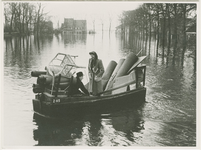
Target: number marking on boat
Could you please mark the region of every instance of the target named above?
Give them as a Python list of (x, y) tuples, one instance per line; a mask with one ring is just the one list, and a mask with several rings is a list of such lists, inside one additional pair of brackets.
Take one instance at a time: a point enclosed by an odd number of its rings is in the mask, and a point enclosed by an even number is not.
[(53, 103), (60, 103), (60, 99), (53, 99)]

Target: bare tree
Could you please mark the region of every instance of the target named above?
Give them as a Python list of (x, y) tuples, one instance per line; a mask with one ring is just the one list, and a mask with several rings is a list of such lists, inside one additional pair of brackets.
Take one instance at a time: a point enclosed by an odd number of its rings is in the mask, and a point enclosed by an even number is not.
[(109, 13), (109, 34), (111, 32), (111, 28), (114, 15), (111, 13)]
[(102, 17), (100, 17), (100, 21), (102, 29), (102, 33), (103, 33), (104, 27), (104, 18)]
[(47, 13), (44, 12), (45, 5), (44, 7), (41, 3), (37, 3), (35, 15), (34, 30), (34, 31), (36, 34), (38, 36), (40, 32), (43, 28), (44, 27), (43, 24), (46, 20), (47, 19), (46, 17)]
[(14, 27), (14, 24), (13, 26), (15, 18), (16, 15), (15, 15), (17, 7), (16, 9), (17, 5), (17, 3), (5, 3), (4, 12), (6, 26), (7, 24), (9, 27), (9, 31), (10, 35), (12, 31), (13, 31)]
[(5, 21), (5, 27), (4, 29), (10, 33), (14, 31), (19, 33), (20, 34), (29, 34), (31, 29), (34, 23), (35, 30), (37, 33), (38, 34), (39, 32), (41, 22), (40, 24), (40, 22), (46, 19), (46, 14), (48, 13), (44, 13), (43, 10), (44, 8), (41, 3), (37, 3), (36, 5), (31, 3), (12, 2), (8, 2), (10, 3), (5, 3), (4, 11)]

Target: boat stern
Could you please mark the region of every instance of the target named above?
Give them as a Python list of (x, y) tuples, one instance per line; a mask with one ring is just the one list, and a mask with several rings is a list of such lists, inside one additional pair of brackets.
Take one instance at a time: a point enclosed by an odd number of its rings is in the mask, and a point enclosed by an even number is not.
[(37, 94), (37, 96), (36, 94), (34, 99), (32, 99), (33, 109), (33, 111), (37, 113), (41, 113), (41, 104), (42, 106), (41, 101), (41, 94)]

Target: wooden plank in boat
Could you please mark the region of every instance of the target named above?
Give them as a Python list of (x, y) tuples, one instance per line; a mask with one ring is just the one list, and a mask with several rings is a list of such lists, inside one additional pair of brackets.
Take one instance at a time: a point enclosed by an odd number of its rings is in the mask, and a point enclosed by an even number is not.
[[(133, 72), (128, 75), (124, 76), (123, 76), (116, 78), (114, 84), (113, 83), (113, 88), (117, 87), (123, 84), (126, 84), (133, 81), (134, 84), (136, 80), (135, 76), (135, 72)], [(127, 86), (126, 86), (124, 87), (123, 87), (119, 89), (112, 91), (112, 94), (115, 94), (125, 92), (127, 91)]]
[(137, 61), (131, 68), (128, 72), (128, 75), (131, 71), (132, 73), (132, 70), (140, 64), (147, 56), (142, 56), (137, 58), (139, 59)]

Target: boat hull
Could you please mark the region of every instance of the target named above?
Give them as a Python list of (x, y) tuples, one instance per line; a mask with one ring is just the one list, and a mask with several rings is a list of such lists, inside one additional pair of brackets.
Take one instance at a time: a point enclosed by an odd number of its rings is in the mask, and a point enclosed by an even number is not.
[(33, 109), (35, 113), (44, 117), (49, 117), (53, 118), (64, 117), (70, 114), (87, 113), (92, 113), (97, 112), (108, 113), (113, 110), (120, 109), (123, 107), (131, 106), (138, 106), (145, 102), (146, 90), (145, 86), (141, 88), (113, 95), (97, 96), (92, 96), (72, 97), (68, 97), (64, 95), (59, 95), (56, 97), (50, 94), (45, 92), (41, 94), (36, 95), (36, 98), (32, 100), (33, 104)]

